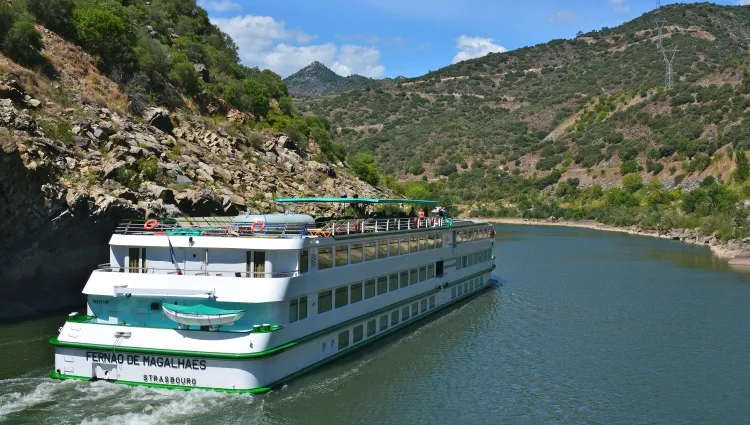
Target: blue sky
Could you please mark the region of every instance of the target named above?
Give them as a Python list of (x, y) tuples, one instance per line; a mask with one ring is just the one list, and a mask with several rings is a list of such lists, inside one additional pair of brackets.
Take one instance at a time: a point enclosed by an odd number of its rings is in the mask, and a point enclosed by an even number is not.
[[(572, 38), (578, 30), (586, 31), (619, 25), (655, 8), (656, 0), (536, 0), (532, 2), (501, 0), (331, 0), (199, 0), (199, 4), (208, 10), (212, 21), (232, 36), (240, 49), (240, 56), (245, 65), (271, 69), (285, 77), (316, 60), (344, 76), (354, 73), (375, 78), (403, 76), (415, 77), (458, 61), (545, 42), (555, 38)], [(725, 0), (715, 2), (724, 5), (750, 4), (750, 0)], [(677, 2), (662, 0), (662, 5)]]

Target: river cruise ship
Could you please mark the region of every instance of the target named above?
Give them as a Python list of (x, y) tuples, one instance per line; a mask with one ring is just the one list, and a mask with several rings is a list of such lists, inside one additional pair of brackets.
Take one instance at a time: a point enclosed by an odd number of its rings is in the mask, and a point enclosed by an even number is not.
[[(123, 384), (182, 389), (198, 388), (241, 393), (263, 393), (311, 370), (425, 318), (490, 286), (493, 263), (494, 232), (489, 224), (465, 220), (452, 220), (441, 215), (433, 217), (345, 219), (318, 221), (304, 214), (272, 214), (268, 215), (243, 215), (233, 218), (194, 218), (121, 222), (110, 241), (110, 262), (93, 271), (82, 292), (87, 295), (87, 314), (71, 313), (51, 343), (55, 348), (55, 365), (49, 376), (58, 379), (104, 380)], [(335, 202), (362, 205), (402, 204), (435, 205), (432, 201), (336, 198), (295, 198), (275, 200), (283, 205), (307, 202)]]

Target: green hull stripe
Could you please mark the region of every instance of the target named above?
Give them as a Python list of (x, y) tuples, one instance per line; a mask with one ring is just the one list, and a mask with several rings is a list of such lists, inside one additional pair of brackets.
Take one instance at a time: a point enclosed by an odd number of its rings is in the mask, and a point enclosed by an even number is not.
[[(360, 349), (373, 343), (389, 335), (402, 329), (417, 323), (426, 318), (438, 312), (463, 300), (479, 294), (491, 287), (488, 283), (479, 289), (456, 298), (443, 305), (430, 310), (425, 314), (419, 316), (402, 323), (370, 338), (339, 352), (336, 354), (302, 369), (279, 380), (265, 387), (261, 387), (252, 389), (228, 389), (208, 387), (197, 387), (163, 384), (159, 384), (120, 380), (114, 381), (114, 383), (132, 386), (141, 386), (153, 388), (161, 388), (179, 390), (192, 390), (196, 389), (236, 394), (262, 394), (268, 392), (286, 382), (290, 381), (310, 372), (328, 363)], [(69, 379), (85, 381), (92, 381), (92, 378), (60, 374), (53, 370), (48, 374), (51, 378), (64, 380)]]
[[(399, 303), (388, 306), (335, 325), (290, 342), (264, 351), (252, 353), (232, 353), (206, 352), (136, 347), (127, 347), (119, 346), (114, 349), (112, 345), (91, 344), (61, 341), (56, 337), (49, 338), (49, 342), (52, 346), (94, 350), (99, 351), (114, 351), (144, 354), (157, 354), (175, 356), (183, 356), (201, 358), (226, 359), (248, 359), (264, 357), (275, 355), (295, 346), (345, 327), (381, 314), (387, 311), (404, 306), (422, 298), (441, 291), (443, 287), (436, 288), (405, 300)], [(494, 268), (489, 268), (446, 285), (450, 287), (492, 271)]]

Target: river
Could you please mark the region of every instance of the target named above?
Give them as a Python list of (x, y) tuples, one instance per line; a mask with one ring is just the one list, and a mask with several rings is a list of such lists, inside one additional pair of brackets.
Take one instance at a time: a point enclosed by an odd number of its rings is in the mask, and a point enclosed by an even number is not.
[(235, 395), (198, 391), (188, 392), (129, 387), (99, 382), (54, 381), (46, 377), (54, 356), (45, 339), (55, 334), (64, 316), (0, 326), (0, 423), (15, 424), (454, 424), (676, 424), (745, 423), (750, 414), (750, 274), (734, 271), (704, 248), (661, 239), (564, 227), (499, 226), (495, 255), (504, 286), (489, 291), (420, 326), (406, 330), (263, 396)]

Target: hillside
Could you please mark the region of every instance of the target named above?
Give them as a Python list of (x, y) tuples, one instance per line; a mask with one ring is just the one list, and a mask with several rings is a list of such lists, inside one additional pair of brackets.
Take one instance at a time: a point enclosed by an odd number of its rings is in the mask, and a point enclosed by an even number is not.
[[(211, 56), (232, 42), (210, 25), (203, 10), (183, 1), (128, 2), (125, 10), (119, 2), (89, 0), (77, 2), (68, 15), (80, 17), (83, 10), (105, 20), (124, 14), (120, 22), (132, 22), (148, 6), (167, 32), (180, 31), (181, 25), (197, 24), (203, 37), (160, 37), (158, 22), (152, 21), (149, 40), (165, 40), (160, 51), (169, 63), (164, 70), (147, 70), (140, 64), (125, 70), (124, 64), (104, 61), (91, 46), (80, 41), (90, 20), (76, 21), (81, 27), (68, 39), (38, 23), (17, 1), (11, 9), (0, 1), (0, 18), (12, 21), (0, 56), (0, 214), (4, 219), (0, 225), (0, 259), (5, 265), (0, 271), (0, 319), (32, 315), (37, 312), (77, 307), (82, 304), (81, 288), (96, 265), (108, 262), (107, 242), (119, 220), (126, 218), (235, 215), (239, 212), (275, 212), (274, 197), (359, 195), (363, 197), (383, 196), (383, 192), (359, 180), (340, 164), (344, 154), (333, 139), (327, 122), (314, 116), (300, 117), (293, 112), (285, 84), (272, 72), (242, 67), (236, 62), (212, 62)], [(179, 62), (183, 43), (192, 43), (191, 54), (207, 53), (205, 63)], [(35, 47), (28, 57), (18, 55), (15, 42), (32, 40)], [(137, 43), (131, 49), (119, 50), (123, 57), (138, 56)], [(310, 211), (322, 216), (334, 213), (333, 206)], [(63, 0), (54, 0), (48, 6), (73, 5)], [(61, 33), (70, 21), (59, 19)], [(86, 9), (87, 5), (98, 5), (98, 10)]]
[(517, 174), (528, 179), (539, 178), (557, 170), (563, 179), (576, 177), (585, 187), (599, 182), (604, 188), (621, 183), (621, 175), (636, 172), (646, 179), (656, 174), (667, 186), (694, 187), (709, 174), (726, 181), (732, 171), (726, 153), (729, 148), (744, 148), (750, 131), (750, 123), (744, 119), (749, 99), (747, 39), (750, 35), (750, 8), (701, 4), (663, 6), (660, 14), (666, 21), (664, 46), (679, 49), (674, 65), (675, 89), (664, 91), (665, 62), (656, 46), (655, 12), (651, 12), (621, 26), (583, 34), (571, 40), (554, 40), (545, 44), (462, 62), (414, 79), (371, 90), (358, 90), (306, 100), (300, 109), (329, 118), (351, 152), (372, 152), (385, 174), (395, 174), (402, 179), (449, 177), (446, 188), (456, 199), (494, 202), (504, 192), (495, 185), (476, 187), (477, 177), (510, 178)]
[(284, 79), (290, 94), (296, 98), (315, 96), (338, 93), (346, 91), (378, 87), (386, 85), (393, 81), (389, 79), (383, 80), (375, 80), (358, 75), (352, 75), (343, 77), (335, 73), (320, 62), (316, 61)]

